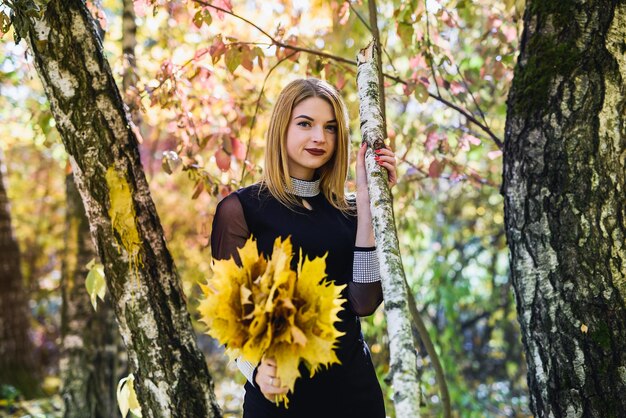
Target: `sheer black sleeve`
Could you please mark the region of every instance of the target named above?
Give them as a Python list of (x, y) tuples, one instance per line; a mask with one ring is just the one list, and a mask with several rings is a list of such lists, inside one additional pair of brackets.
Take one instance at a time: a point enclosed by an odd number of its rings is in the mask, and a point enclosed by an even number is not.
[(236, 193), (232, 193), (222, 200), (217, 206), (213, 222), (211, 237), (211, 248), (213, 259), (227, 259), (234, 255), (235, 262), (240, 263), (239, 255), (236, 248), (242, 248), (250, 234), (244, 215), (243, 209), (240, 200)]
[[(243, 247), (250, 234), (240, 200), (236, 193), (231, 193), (217, 205), (216, 212), (213, 221), (211, 236), (211, 248), (213, 259), (227, 259), (233, 256), (236, 262), (240, 265), (240, 258), (237, 249)], [(235, 360), (240, 371), (254, 387), (255, 385), (254, 381), (255, 365), (239, 357)]]
[(359, 316), (368, 316), (374, 313), (383, 300), (383, 296), (380, 275), (380, 270), (375, 247), (367, 248), (355, 247), (353, 267), (353, 280), (348, 283), (348, 298), (354, 312)]

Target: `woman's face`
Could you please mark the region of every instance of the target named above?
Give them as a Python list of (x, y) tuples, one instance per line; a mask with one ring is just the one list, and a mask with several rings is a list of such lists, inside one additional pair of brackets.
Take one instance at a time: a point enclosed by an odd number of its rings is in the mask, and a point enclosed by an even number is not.
[(335, 150), (338, 127), (332, 107), (327, 101), (318, 97), (312, 97), (304, 100), (294, 107), (292, 113), (287, 132), (286, 144), (288, 160), (289, 176), (308, 181), (314, 178), (315, 171), (331, 159)]

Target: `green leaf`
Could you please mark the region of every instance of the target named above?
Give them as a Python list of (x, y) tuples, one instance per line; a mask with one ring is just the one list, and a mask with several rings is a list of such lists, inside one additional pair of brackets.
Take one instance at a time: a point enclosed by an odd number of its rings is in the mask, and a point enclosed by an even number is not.
[(205, 9), (201, 9), (203, 10), (198, 10), (195, 14), (193, 18), (193, 22), (196, 27), (200, 28), (205, 22), (208, 27), (212, 22), (212, 17), (209, 11)]
[(411, 46), (414, 33), (414, 29), (412, 24), (405, 22), (398, 22), (397, 32), (400, 38), (405, 46)]
[(1, 12), (0, 13), (0, 38), (2, 38), (4, 34), (8, 32), (11, 25), (11, 20), (9, 16), (3, 11)]
[(89, 293), (91, 302), (95, 310), (97, 310), (97, 298), (103, 300), (106, 293), (106, 285), (103, 265), (95, 262), (94, 258), (85, 266), (90, 270), (85, 281), (85, 285), (88, 293)]
[(260, 69), (263, 70), (263, 60), (265, 57), (265, 55), (263, 51), (260, 47), (257, 46), (252, 49), (253, 56), (257, 58), (257, 63)]
[(239, 48), (231, 47), (225, 52), (225, 61), (228, 69), (232, 74), (241, 63), (242, 61), (242, 54)]
[(421, 83), (418, 82), (415, 87), (414, 95), (417, 100), (421, 103), (425, 103), (428, 100), (429, 96), (428, 91), (425, 85)]

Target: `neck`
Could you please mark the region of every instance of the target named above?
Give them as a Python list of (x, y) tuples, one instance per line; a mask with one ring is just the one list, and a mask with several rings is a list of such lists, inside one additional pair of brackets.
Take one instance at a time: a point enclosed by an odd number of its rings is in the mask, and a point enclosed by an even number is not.
[(288, 192), (297, 196), (302, 197), (312, 197), (318, 195), (320, 191), (320, 179), (310, 180), (304, 180), (292, 177), (291, 178), (291, 184), (287, 188)]

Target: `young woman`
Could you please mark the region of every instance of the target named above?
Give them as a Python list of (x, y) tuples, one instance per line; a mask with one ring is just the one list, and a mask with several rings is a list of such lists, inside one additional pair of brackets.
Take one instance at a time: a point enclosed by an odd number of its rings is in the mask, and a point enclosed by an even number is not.
[[(287, 409), (274, 405), (272, 398), (287, 391), (276, 376), (276, 363), (267, 357), (257, 366), (238, 360), (238, 367), (246, 377), (244, 405), (244, 418), (317, 417), (329, 418), (334, 417), (385, 418), (382, 393), (360, 327), (359, 317), (371, 315), (383, 300), (369, 203), (364, 162), (366, 145), (360, 147), (356, 163), (357, 185), (356, 201), (348, 201), (344, 191), (349, 165), (349, 140), (347, 108), (338, 92), (326, 82), (315, 79), (299, 79), (288, 84), (280, 94), (273, 110), (267, 135), (264, 178), (260, 183), (241, 189), (222, 200), (216, 210), (211, 238), (212, 256), (221, 260), (233, 256), (239, 262), (237, 251), (252, 234), (256, 238), (259, 251), (270, 257), (276, 237), (291, 237), (295, 256), (291, 267), (295, 269), (300, 248), (307, 257), (324, 256), (328, 251), (326, 272), (328, 280), (347, 285), (343, 295), (348, 301), (340, 315), (337, 329), (346, 333), (339, 340), (337, 354), (341, 364), (332, 365), (310, 378), (307, 370), (301, 370)], [(393, 152), (385, 148), (377, 151), (377, 162), (388, 170), (390, 186), (396, 184), (396, 164)]]

